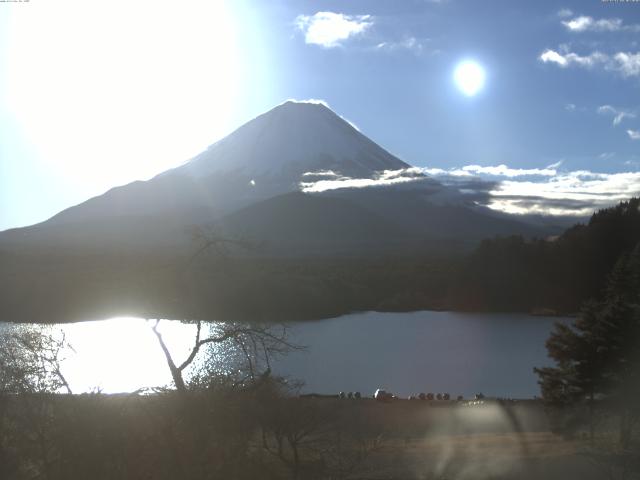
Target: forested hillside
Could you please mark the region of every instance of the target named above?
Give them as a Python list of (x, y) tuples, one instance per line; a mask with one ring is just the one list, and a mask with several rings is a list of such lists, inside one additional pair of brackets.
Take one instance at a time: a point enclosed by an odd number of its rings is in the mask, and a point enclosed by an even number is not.
[(468, 310), (556, 311), (568, 313), (577, 311), (584, 300), (596, 297), (602, 292), (608, 275), (620, 255), (633, 249), (640, 240), (640, 198), (634, 198), (617, 205), (594, 213), (586, 225), (575, 225), (556, 239), (536, 239), (529, 241), (520, 236), (514, 236), (485, 240), (463, 263), (451, 283), (451, 307)]

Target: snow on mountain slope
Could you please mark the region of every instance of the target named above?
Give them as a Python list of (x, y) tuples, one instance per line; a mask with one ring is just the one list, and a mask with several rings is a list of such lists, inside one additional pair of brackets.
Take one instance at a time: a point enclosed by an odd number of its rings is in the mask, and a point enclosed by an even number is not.
[(108, 218), (138, 217), (179, 218), (190, 224), (208, 221), (255, 202), (286, 193), (300, 191), (302, 181), (314, 180), (308, 172), (330, 172), (334, 175), (374, 179), (380, 171), (405, 169), (410, 166), (392, 155), (362, 134), (346, 121), (322, 104), (288, 101), (253, 119), (194, 158), (180, 166), (162, 173), (148, 181), (140, 181), (112, 189), (104, 194), (61, 212), (48, 221), (55, 223), (71, 223)]
[(247, 123), (184, 165), (173, 170), (172, 173), (187, 173), (191, 176), (201, 178), (214, 173), (235, 173), (257, 178), (264, 177), (269, 179), (288, 180), (297, 182), (304, 173), (329, 170), (340, 174), (354, 177), (371, 178), (379, 171), (403, 169), (411, 166), (392, 155), (362, 134), (350, 124), (321, 103), (287, 101)]
[(0, 238), (1, 243), (28, 245), (34, 244), (87, 245), (102, 248), (106, 244), (122, 247), (161, 243), (174, 245), (184, 240), (183, 227), (211, 222), (239, 209), (283, 194), (300, 191), (302, 182), (313, 180), (308, 172), (328, 172), (341, 177), (375, 178), (385, 170), (404, 170), (410, 166), (392, 155), (362, 134), (346, 121), (323, 104), (288, 101), (250, 121), (194, 158), (179, 167), (166, 171), (147, 181), (139, 181), (111, 189), (107, 192), (61, 212), (42, 224), (6, 232)]
[(470, 206), (456, 189), (443, 186), (380, 147), (323, 104), (287, 101), (252, 120), (186, 163), (146, 181), (139, 181), (117, 188), (62, 212), (42, 224), (0, 233), (0, 249), (69, 252), (174, 252), (193, 249), (193, 238), (189, 233), (194, 225), (219, 227), (233, 236), (250, 239), (270, 247), (269, 252), (323, 253), (401, 250), (423, 244), (424, 239), (457, 239), (469, 242), (497, 234), (530, 233), (530, 228), (513, 218), (493, 218), (480, 209)]

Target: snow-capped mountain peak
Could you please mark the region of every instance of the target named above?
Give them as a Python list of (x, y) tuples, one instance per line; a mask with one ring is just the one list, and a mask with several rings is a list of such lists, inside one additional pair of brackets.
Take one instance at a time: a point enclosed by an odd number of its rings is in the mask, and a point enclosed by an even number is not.
[(407, 164), (383, 149), (322, 103), (288, 101), (248, 122), (176, 170), (194, 177), (203, 177), (215, 173), (237, 173), (253, 178), (266, 177), (298, 181), (305, 172), (329, 170), (345, 175), (364, 178), (372, 178), (376, 172), (408, 168)]
[(376, 144), (325, 105), (318, 103), (287, 101), (248, 122), (183, 165), (160, 174), (150, 180), (117, 187), (100, 196), (64, 211), (52, 218), (53, 222), (68, 222), (108, 216), (122, 217), (141, 216), (161, 217), (171, 215), (175, 218), (191, 218), (191, 223), (214, 219), (247, 205), (279, 195), (302, 190), (310, 191), (308, 183), (324, 179), (329, 171), (335, 179), (356, 178), (362, 180), (379, 178), (385, 171), (406, 169), (410, 166)]

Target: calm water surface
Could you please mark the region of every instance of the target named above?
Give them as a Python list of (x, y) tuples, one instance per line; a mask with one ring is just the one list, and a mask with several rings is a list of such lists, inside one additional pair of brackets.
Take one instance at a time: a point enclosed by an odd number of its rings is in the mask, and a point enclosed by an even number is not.
[(288, 357), (278, 363), (278, 369), (306, 382), (305, 390), (311, 392), (359, 391), (370, 393), (380, 386), (403, 396), (421, 392), (446, 392), (468, 396), (480, 392), (490, 395), (524, 398), (540, 394), (536, 376), (533, 372), (533, 367), (553, 364), (547, 357), (545, 342), (557, 318), (507, 314), (475, 314), (423, 311), (406, 313), (384, 313), (368, 312), (300, 325), (293, 330), (294, 340), (310, 346), (308, 351)]
[[(540, 393), (532, 367), (550, 365), (544, 344), (556, 319), (508, 314), (471, 314), (423, 311), (407, 313), (385, 313), (369, 312), (314, 322), (292, 324), (291, 340), (308, 347), (304, 352), (296, 352), (275, 362), (273, 368), (276, 373), (303, 380), (305, 392), (334, 393), (340, 391), (359, 391), (368, 395), (380, 386), (402, 396), (422, 392), (446, 392), (468, 396), (478, 392), (496, 396), (531, 397)], [(147, 321), (135, 318), (120, 318), (111, 320), (52, 326), (53, 333), (63, 331), (73, 349), (64, 353), (63, 370), (75, 393), (98, 388), (105, 392), (135, 391), (139, 388), (168, 385), (170, 380), (164, 357)], [(177, 363), (188, 354), (195, 332), (195, 326), (174, 321), (161, 321), (160, 327)], [(17, 328), (4, 323), (3, 328)]]

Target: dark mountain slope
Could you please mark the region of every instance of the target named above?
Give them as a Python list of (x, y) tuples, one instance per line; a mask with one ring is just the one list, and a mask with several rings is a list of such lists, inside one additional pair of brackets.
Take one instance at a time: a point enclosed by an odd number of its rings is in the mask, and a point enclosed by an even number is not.
[(542, 227), (534, 226), (519, 217), (497, 213), (485, 208), (458, 202), (443, 202), (433, 197), (443, 189), (438, 185), (421, 185), (415, 188), (382, 188), (348, 189), (326, 192), (324, 195), (347, 199), (384, 217), (393, 218), (398, 225), (427, 237), (455, 239), (468, 244), (475, 244), (481, 239), (498, 235), (508, 235), (519, 234), (529, 237), (561, 233), (560, 229), (552, 227)]
[(382, 216), (349, 200), (305, 194), (297, 192), (276, 197), (247, 207), (225, 217), (218, 224), (221, 229), (233, 237), (252, 240), (257, 243), (269, 254), (307, 254), (314, 253), (337, 254), (350, 252), (356, 254), (364, 250), (369, 251), (383, 250), (415, 240), (415, 234), (394, 222), (391, 218)]

